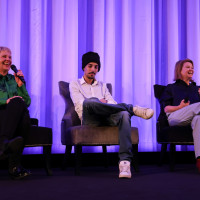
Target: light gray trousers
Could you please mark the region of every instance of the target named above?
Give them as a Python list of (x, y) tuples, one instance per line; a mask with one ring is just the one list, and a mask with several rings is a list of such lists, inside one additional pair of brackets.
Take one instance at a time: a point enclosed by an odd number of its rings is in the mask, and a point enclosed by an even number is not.
[(200, 156), (200, 102), (199, 102), (187, 106), (171, 113), (168, 117), (168, 121), (170, 126), (176, 126), (174, 125), (185, 126), (191, 124), (191, 126), (193, 130), (193, 135), (194, 145), (195, 155), (196, 157)]

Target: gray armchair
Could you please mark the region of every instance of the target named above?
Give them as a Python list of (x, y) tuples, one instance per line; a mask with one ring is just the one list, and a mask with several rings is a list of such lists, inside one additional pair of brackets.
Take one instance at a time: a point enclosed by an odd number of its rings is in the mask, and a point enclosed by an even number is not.
[[(93, 127), (82, 125), (80, 120), (74, 108), (74, 105), (71, 99), (69, 89), (69, 83), (60, 80), (59, 84), (59, 88), (60, 94), (64, 99), (66, 107), (65, 108), (65, 112), (61, 124), (61, 141), (63, 145), (66, 145), (66, 148), (64, 160), (64, 165), (66, 164), (66, 160), (71, 153), (72, 147), (74, 145), (76, 165), (75, 166), (75, 173), (76, 175), (80, 174), (80, 161), (82, 150), (82, 146), (102, 146), (105, 157), (107, 152), (106, 145), (119, 145), (118, 132), (118, 127), (108, 127), (110, 126), (102, 127)], [(134, 156), (133, 165), (135, 170), (138, 171), (138, 161), (137, 157), (138, 149), (139, 138), (138, 134), (138, 130), (136, 127), (132, 127), (131, 135), (132, 143), (132, 151)], [(106, 84), (111, 94), (112, 92), (112, 88), (111, 84)]]

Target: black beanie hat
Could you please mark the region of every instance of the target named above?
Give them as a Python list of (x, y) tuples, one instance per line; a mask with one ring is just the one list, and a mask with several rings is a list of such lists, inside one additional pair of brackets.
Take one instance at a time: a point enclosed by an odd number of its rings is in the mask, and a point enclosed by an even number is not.
[(92, 52), (88, 52), (84, 54), (83, 53), (82, 60), (82, 69), (83, 71), (85, 67), (88, 63), (93, 62), (98, 64), (98, 73), (100, 70), (100, 66), (101, 68), (100, 63), (100, 55), (99, 57), (98, 53)]

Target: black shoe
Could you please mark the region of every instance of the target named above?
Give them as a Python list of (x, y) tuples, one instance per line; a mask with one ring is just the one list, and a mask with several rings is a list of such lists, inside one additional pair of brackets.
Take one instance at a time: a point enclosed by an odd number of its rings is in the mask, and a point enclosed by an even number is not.
[(30, 171), (25, 169), (21, 167), (14, 167), (13, 169), (9, 170), (9, 175), (10, 175), (12, 179), (17, 180), (19, 180), (31, 175), (31, 172)]

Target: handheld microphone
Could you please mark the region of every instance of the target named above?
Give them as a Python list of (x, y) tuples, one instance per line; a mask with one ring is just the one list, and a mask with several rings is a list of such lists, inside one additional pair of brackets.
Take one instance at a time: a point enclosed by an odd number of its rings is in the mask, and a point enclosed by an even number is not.
[[(18, 70), (15, 65), (11, 65), (11, 69), (16, 73), (18, 72)], [(25, 81), (23, 77), (21, 76), (16, 76), (22, 81), (25, 85)]]

